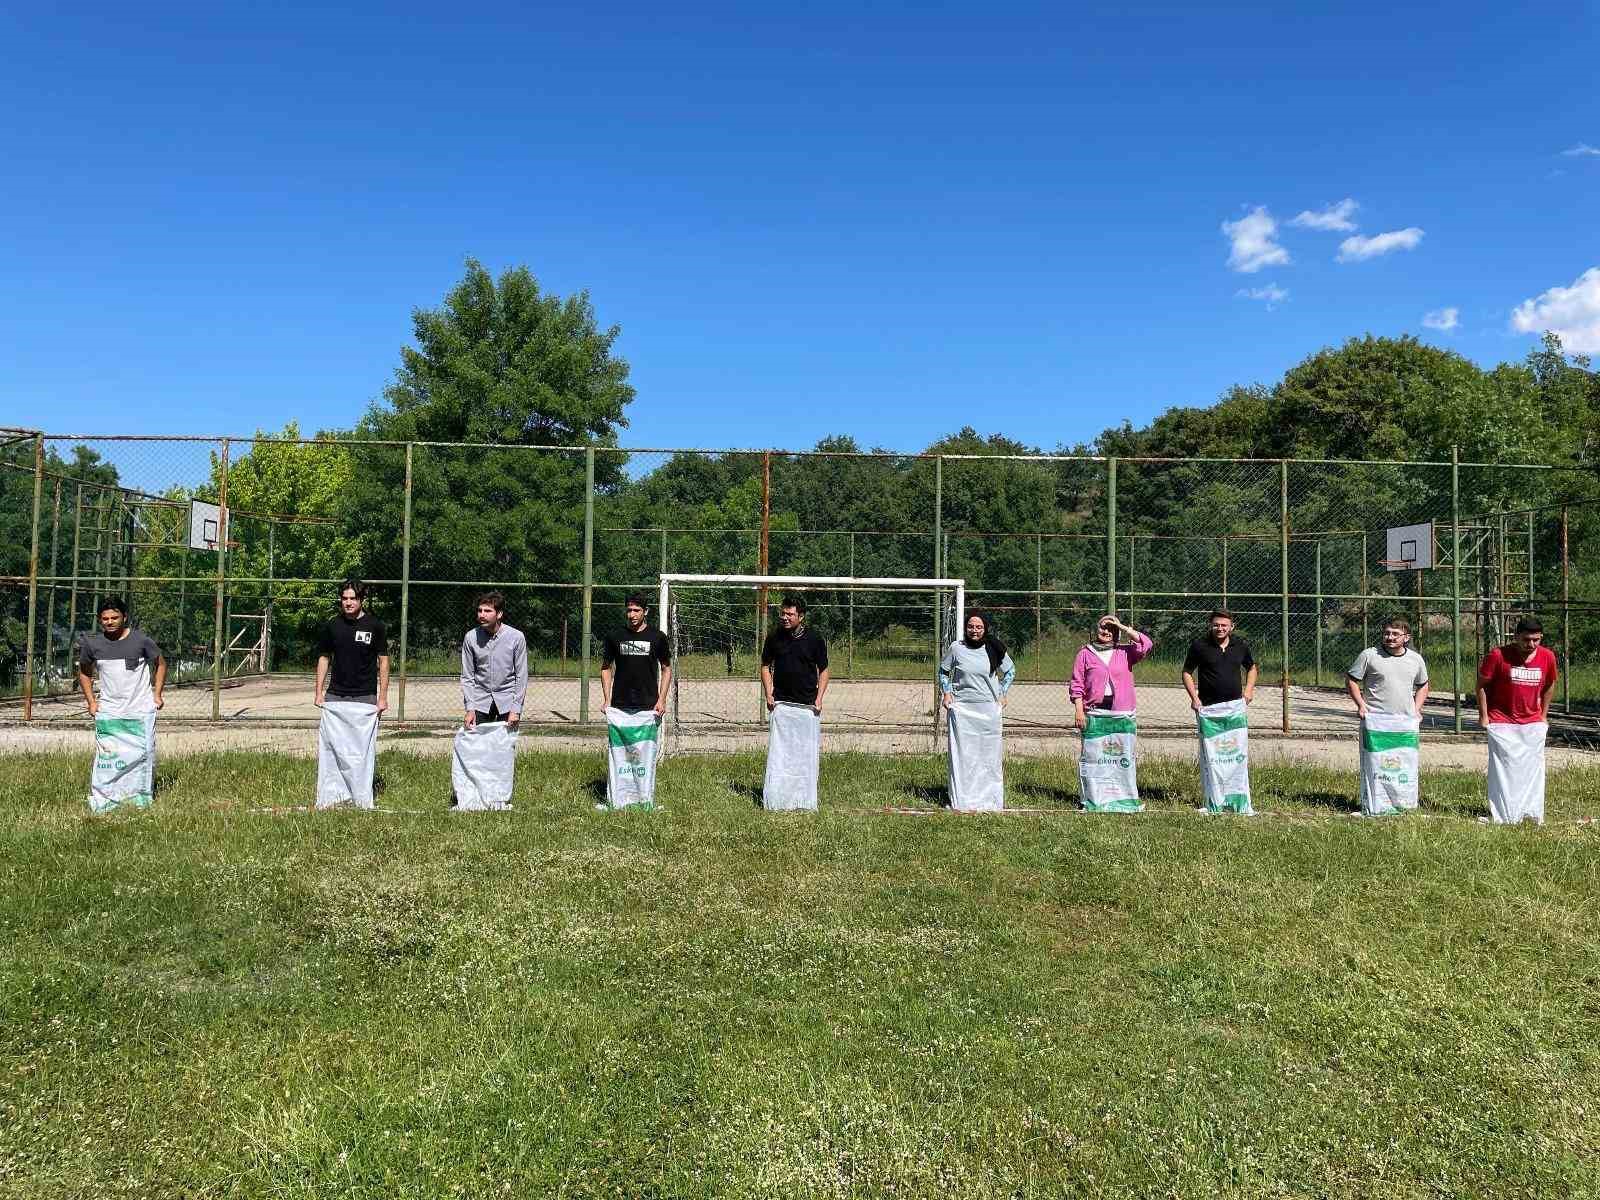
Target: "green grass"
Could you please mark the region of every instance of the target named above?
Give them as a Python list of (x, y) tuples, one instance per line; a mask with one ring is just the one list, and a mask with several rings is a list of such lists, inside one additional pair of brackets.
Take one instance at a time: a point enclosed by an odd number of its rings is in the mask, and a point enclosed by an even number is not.
[[(74, 756), (10, 756), (0, 824), (0, 1196), (162, 1196), (1574, 1196), (1595, 1194), (1600, 1137), (1600, 826), (1600, 769), (1553, 774), (1546, 830), (1484, 828), (1482, 776), (1437, 772), (1424, 779), (1430, 817), (1356, 821), (1351, 774), (1296, 766), (1256, 770), (1257, 820), (1199, 817), (1193, 767), (1154, 762), (1140, 772), (1153, 811), (1142, 817), (891, 815), (884, 806), (930, 807), (945, 774), (938, 758), (826, 757), (821, 814), (774, 816), (755, 811), (759, 756), (671, 760), (661, 774), (659, 813), (594, 813), (599, 755), (536, 753), (521, 758), (515, 814), (466, 816), (444, 813), (448, 762), (384, 753), (382, 814), (249, 812), (304, 802), (313, 790), (313, 762), (241, 753), (163, 764), (153, 811), (90, 820), (82, 803), (88, 764)], [(1064, 810), (1075, 793), (1071, 761), (1042, 759), (1008, 766), (1011, 803)]]

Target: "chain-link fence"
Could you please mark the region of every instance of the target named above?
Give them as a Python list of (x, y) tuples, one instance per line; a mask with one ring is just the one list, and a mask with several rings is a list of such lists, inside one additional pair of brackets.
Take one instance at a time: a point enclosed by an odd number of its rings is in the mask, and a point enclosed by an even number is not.
[[(527, 634), (532, 678), (525, 719), (533, 731), (582, 729), (600, 721), (600, 649), (630, 592), (654, 597), (662, 573), (960, 579), (1009, 645), (1018, 671), (1008, 719), (1045, 734), (1071, 727), (1065, 680), (1099, 613), (1112, 610), (1153, 637), (1156, 650), (1137, 668), (1143, 728), (1187, 728), (1191, 716), (1178, 679), (1185, 653), (1215, 607), (1231, 610), (1261, 669), (1259, 697), (1286, 733), (1349, 728), (1344, 670), (1390, 616), (1404, 616), (1432, 670), (1436, 723), (1453, 729), (1472, 714), (1475, 663), (1525, 613), (1538, 613), (1563, 669), (1554, 708), (1592, 726), (1600, 705), (1600, 488), (1589, 474), (1535, 465), (637, 450), (323, 440), (79, 437), (0, 431), (0, 718), (51, 722), (81, 717), (75, 650), (104, 596), (121, 595), (169, 659), (167, 719), (292, 724), (313, 721), (312, 672), (340, 580), (354, 575), (370, 582), (368, 606), (390, 629), (390, 713), (407, 726), (451, 725), (460, 719), (459, 647), (480, 591), (505, 592), (509, 621)], [(831, 721), (888, 729), (932, 720), (938, 605), (861, 592), (813, 593), (817, 624), (830, 641), (833, 678), (906, 699), (827, 712)], [(726, 606), (721, 660), (685, 663), (689, 679), (724, 672), (743, 699), (704, 705), (734, 724), (759, 721), (753, 672), (777, 596)], [(1425, 567), (1395, 559), (1388, 530), (1408, 524), (1431, 529)]]

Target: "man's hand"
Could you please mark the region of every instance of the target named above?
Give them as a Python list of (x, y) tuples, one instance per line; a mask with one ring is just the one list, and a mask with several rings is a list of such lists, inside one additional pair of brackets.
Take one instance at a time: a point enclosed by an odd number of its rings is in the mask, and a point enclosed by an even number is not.
[(664, 718), (665, 708), (665, 698), (661, 696), (658, 700), (653, 710), (658, 721)]
[(469, 730), (474, 729), (476, 725), (476, 714), (475, 710), (467, 709), (464, 714), (463, 727)]
[(515, 729), (519, 727), (520, 721), (520, 712), (513, 711), (507, 714), (505, 722), (508, 728)]
[(811, 706), (815, 715), (820, 717), (822, 710), (822, 706), (820, 702), (814, 702)]
[(1082, 730), (1086, 728), (1087, 720), (1086, 715), (1081, 709), (1074, 712), (1074, 724), (1075, 728)]
[(1243, 699), (1247, 704), (1253, 701), (1255, 689), (1253, 685), (1246, 687), (1243, 691)]
[(952, 709), (954, 702), (953, 693), (946, 691), (942, 693), (942, 701), (943, 707), (947, 710)]
[(1190, 696), (1191, 709), (1198, 712), (1203, 706), (1198, 696)]
[(92, 698), (87, 701), (87, 706), (88, 714), (92, 720), (96, 718), (98, 709), (97, 701)]
[(164, 696), (159, 692), (155, 692), (153, 698), (155, 707), (159, 710), (164, 707)]
[(314, 707), (322, 708), (324, 705), (324, 695), (320, 692), (314, 692)]
[(380, 697), (376, 705), (377, 713), (381, 716), (389, 707), (386, 697)]
[(773, 697), (769, 695), (767, 696), (765, 701), (767, 710), (769, 713), (773, 711), (776, 703)]
[(1358, 701), (1357, 706), (1358, 718), (1362, 720), (1366, 719), (1368, 715), (1368, 706), (1363, 701)]

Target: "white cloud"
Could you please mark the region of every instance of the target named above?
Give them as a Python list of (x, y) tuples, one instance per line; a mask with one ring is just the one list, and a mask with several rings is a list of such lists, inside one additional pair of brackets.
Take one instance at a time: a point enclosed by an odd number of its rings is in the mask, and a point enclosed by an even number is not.
[(1456, 329), (1459, 324), (1459, 307), (1448, 307), (1427, 312), (1423, 317), (1421, 323), (1426, 328), (1447, 332)]
[(1222, 223), (1221, 230), (1232, 242), (1227, 266), (1240, 273), (1253, 273), (1271, 265), (1287, 265), (1291, 261), (1288, 251), (1275, 241), (1278, 227), (1277, 223), (1264, 206), (1258, 206), (1240, 220)]
[(1241, 289), (1235, 293), (1236, 297), (1254, 300), (1264, 301), (1268, 311), (1273, 310), (1277, 304), (1287, 300), (1290, 294), (1288, 290), (1281, 288), (1273, 282), (1262, 287), (1247, 289)]
[(1396, 251), (1413, 249), (1423, 238), (1425, 232), (1419, 227), (1409, 227), (1404, 229), (1387, 232), (1368, 237), (1358, 235), (1347, 238), (1340, 244), (1337, 261), (1344, 262), (1361, 261)]
[(1562, 156), (1569, 157), (1586, 157), (1591, 156), (1600, 157), (1600, 149), (1585, 143), (1580, 143), (1561, 152)]
[(1537, 334), (1550, 329), (1558, 334), (1567, 352), (1591, 354), (1600, 352), (1600, 267), (1591, 267), (1578, 277), (1570, 287), (1552, 287), (1535, 298), (1522, 302), (1511, 313), (1511, 326), (1517, 332)]
[(1353, 198), (1346, 198), (1334, 204), (1330, 205), (1319, 212), (1303, 211), (1290, 221), (1291, 225), (1325, 231), (1348, 232), (1358, 228), (1351, 218), (1359, 206)]

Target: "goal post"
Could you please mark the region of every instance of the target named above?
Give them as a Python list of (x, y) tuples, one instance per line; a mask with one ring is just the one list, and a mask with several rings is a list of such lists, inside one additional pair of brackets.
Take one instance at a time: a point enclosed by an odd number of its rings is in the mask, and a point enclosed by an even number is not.
[(965, 579), (939, 578), (722, 574), (661, 574), (658, 601), (661, 626), (671, 645), (673, 676), (667, 706), (665, 748), (681, 748), (683, 734), (754, 734), (766, 725), (766, 709), (759, 675), (761, 649), (783, 595), (793, 593), (806, 599), (806, 622), (828, 641), (831, 682), (823, 713), (824, 724), (866, 732), (923, 731), (937, 739), (940, 711), (936, 693), (936, 667), (948, 643), (958, 636), (966, 597)]

